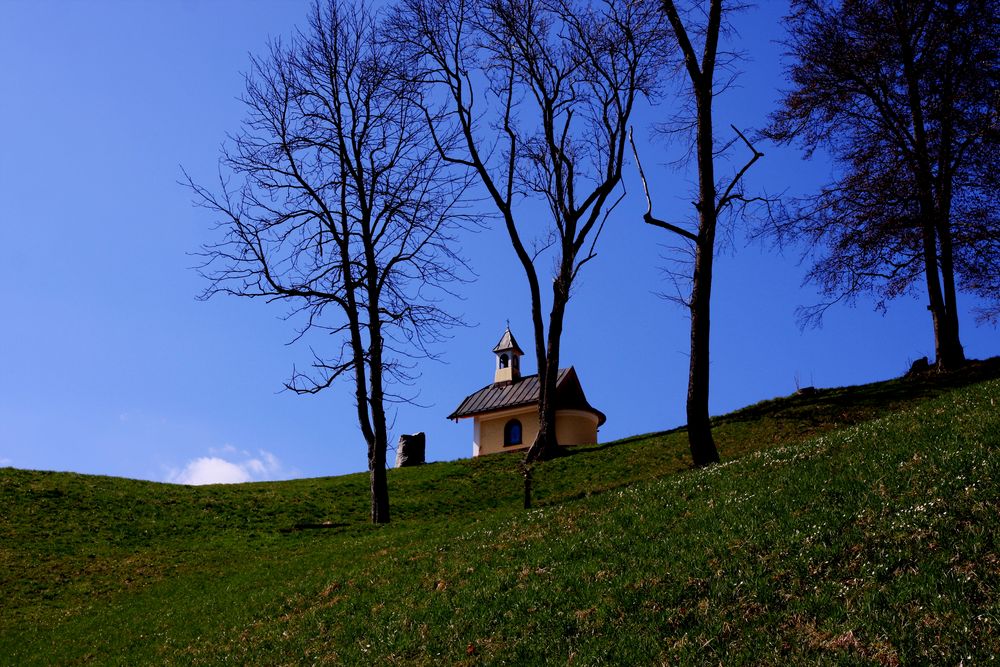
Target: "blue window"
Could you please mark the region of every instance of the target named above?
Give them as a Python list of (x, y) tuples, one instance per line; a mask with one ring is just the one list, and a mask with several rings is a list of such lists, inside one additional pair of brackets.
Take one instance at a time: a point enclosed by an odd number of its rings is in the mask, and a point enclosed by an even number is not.
[(513, 446), (522, 444), (522, 426), (519, 420), (513, 419), (506, 423), (504, 430), (504, 446)]

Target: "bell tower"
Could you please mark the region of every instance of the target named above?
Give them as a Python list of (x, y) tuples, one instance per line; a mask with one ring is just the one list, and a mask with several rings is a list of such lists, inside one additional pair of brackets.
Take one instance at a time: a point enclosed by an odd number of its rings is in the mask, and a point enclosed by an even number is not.
[(519, 359), (524, 354), (517, 344), (509, 328), (509, 323), (503, 335), (493, 350), (496, 356), (496, 366), (494, 383), (512, 383), (520, 379), (520, 366)]

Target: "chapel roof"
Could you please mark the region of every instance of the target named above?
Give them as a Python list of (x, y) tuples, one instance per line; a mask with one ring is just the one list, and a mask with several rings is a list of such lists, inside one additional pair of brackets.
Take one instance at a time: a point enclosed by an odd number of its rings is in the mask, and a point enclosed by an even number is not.
[[(448, 419), (458, 419), (513, 408), (538, 404), (539, 395), (538, 374), (522, 377), (516, 381), (495, 383), (486, 386), (471, 394), (464, 399)], [(574, 367), (558, 370), (556, 382), (556, 409), (574, 409), (588, 411), (598, 416), (600, 426), (606, 421), (606, 416), (588, 403)]]

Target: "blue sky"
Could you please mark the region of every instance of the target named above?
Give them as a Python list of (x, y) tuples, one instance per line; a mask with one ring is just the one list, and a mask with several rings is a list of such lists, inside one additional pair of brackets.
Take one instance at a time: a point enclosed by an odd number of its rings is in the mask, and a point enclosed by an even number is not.
[[(190, 192), (178, 184), (182, 166), (203, 183), (214, 178), (220, 144), (244, 116), (238, 99), (249, 53), (262, 53), (268, 38), (287, 35), (304, 16), (308, 2), (36, 2), (0, 0), (0, 123), (4, 137), (0, 152), (0, 300), (0, 465), (123, 476), (162, 481), (238, 481), (341, 474), (365, 469), (364, 446), (357, 429), (349, 385), (342, 384), (311, 398), (279, 391), (293, 364), (309, 362), (308, 348), (295, 344), (282, 307), (233, 298), (194, 299), (204, 286), (190, 254), (215, 238), (207, 212), (192, 207)], [(933, 355), (933, 338), (923, 294), (901, 298), (882, 316), (867, 301), (830, 311), (823, 329), (799, 331), (793, 309), (817, 300), (794, 251), (782, 253), (743, 240), (737, 229), (735, 246), (718, 261), (713, 302), (712, 412), (719, 413), (795, 390), (796, 385), (839, 386), (898, 376), (914, 358)], [(629, 195), (610, 220), (595, 260), (585, 268), (570, 304), (563, 342), (563, 365), (575, 365), (591, 402), (608, 415), (602, 441), (682, 425), (686, 387), (688, 324), (685, 312), (654, 294), (666, 288), (661, 271), (665, 233), (640, 222), (645, 205), (636, 171), (629, 165), (625, 182)], [(438, 348), (441, 361), (421, 363), (420, 406), (398, 406), (392, 434), (426, 431), (429, 459), (448, 461), (471, 453), (471, 423), (444, 419), (463, 397), (493, 379), (492, 349), (508, 321), (524, 349), (531, 344), (527, 289), (503, 230), (491, 229), (463, 239), (463, 250), (480, 276), (452, 307), (474, 324)], [(785, 2), (767, 2), (735, 19), (746, 60), (739, 85), (717, 101), (718, 126), (760, 127), (773, 107), (781, 84), (780, 37)], [(666, 166), (681, 147), (641, 142), (658, 216), (678, 222), (689, 217), (693, 174)], [(797, 150), (758, 145), (767, 154), (752, 172), (749, 187), (802, 193), (827, 179), (831, 165), (819, 158), (805, 163)], [(996, 331), (965, 318), (962, 335), (968, 356), (982, 358), (1000, 353)], [(634, 123), (639, 140), (672, 109), (667, 99), (661, 108), (644, 109)], [(964, 296), (959, 303), (968, 314), (974, 301)]]

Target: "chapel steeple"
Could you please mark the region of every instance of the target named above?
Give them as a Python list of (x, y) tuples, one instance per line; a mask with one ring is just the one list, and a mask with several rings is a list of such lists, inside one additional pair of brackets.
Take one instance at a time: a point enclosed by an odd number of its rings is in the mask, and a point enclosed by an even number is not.
[(517, 344), (509, 328), (509, 323), (503, 335), (493, 350), (496, 356), (496, 367), (494, 383), (508, 383), (515, 382), (520, 379), (520, 368), (519, 359), (524, 354)]

